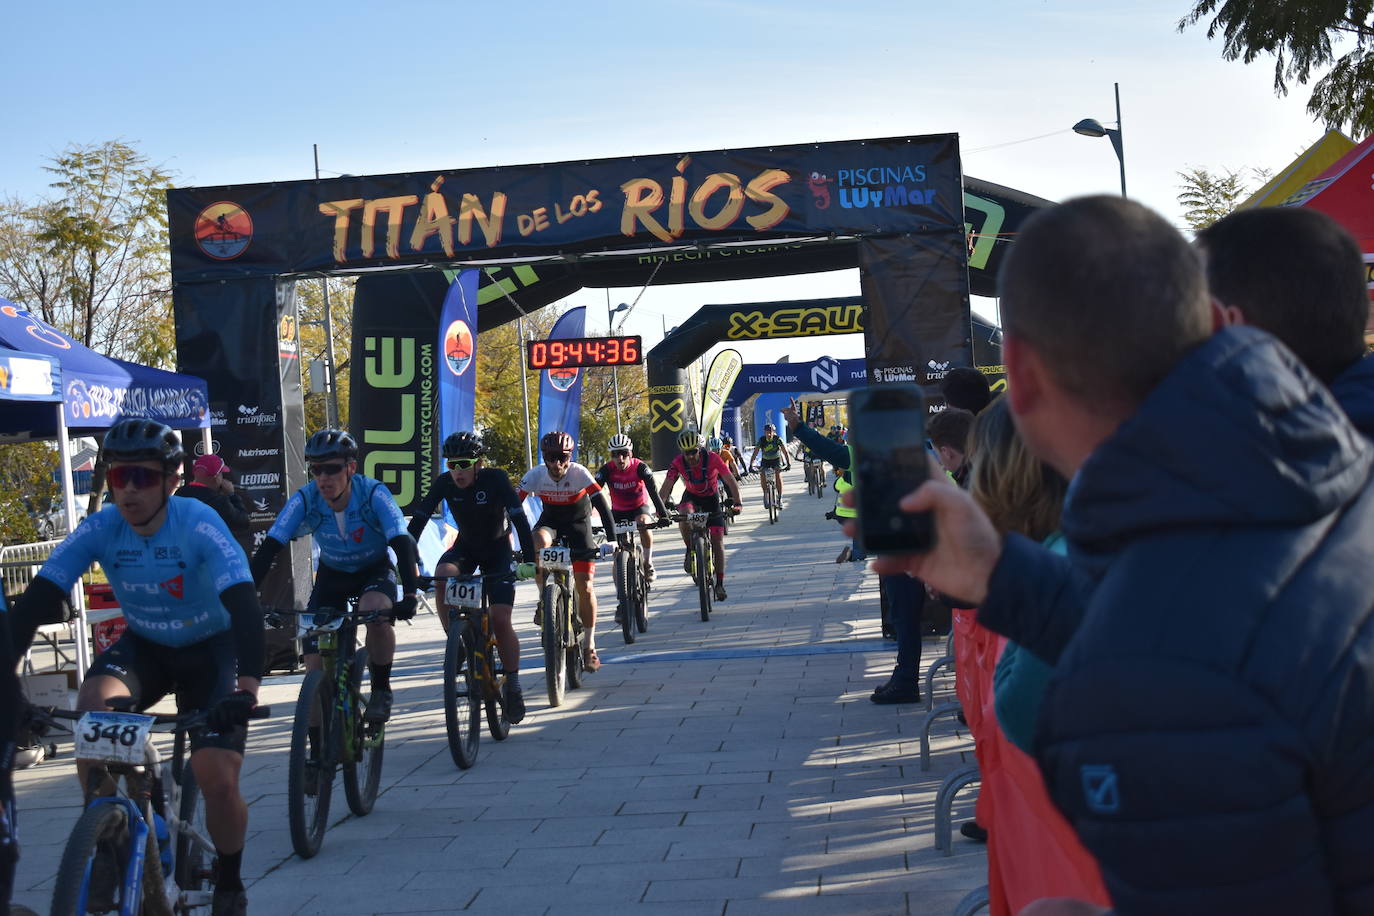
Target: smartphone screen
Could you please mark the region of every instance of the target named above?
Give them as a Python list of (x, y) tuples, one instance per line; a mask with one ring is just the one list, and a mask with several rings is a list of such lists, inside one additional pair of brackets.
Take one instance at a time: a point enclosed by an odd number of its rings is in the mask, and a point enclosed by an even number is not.
[(928, 551), (933, 543), (933, 528), (928, 514), (913, 515), (900, 511), (897, 501), (928, 478), (924, 396), (917, 385), (895, 384), (856, 390), (849, 395), (849, 441), (854, 457), (853, 477), (861, 544), (870, 553), (906, 553)]

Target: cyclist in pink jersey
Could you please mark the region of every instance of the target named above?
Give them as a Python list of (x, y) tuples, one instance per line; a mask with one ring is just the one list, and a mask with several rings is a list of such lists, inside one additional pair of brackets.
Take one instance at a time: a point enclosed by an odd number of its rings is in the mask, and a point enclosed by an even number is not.
[[(720, 456), (707, 450), (702, 435), (690, 428), (678, 436), (678, 443), (682, 453), (673, 460), (659, 494), (667, 502), (677, 481), (681, 477), (686, 491), (679, 510), (685, 513), (695, 511), (709, 513), (708, 524), (712, 546), (716, 579), (714, 590), (716, 601), (725, 601), (724, 511), (717, 491), (718, 481), (724, 481), (733, 503), (732, 511), (737, 512), (742, 505), (740, 490), (733, 476)], [(691, 546), (689, 529), (685, 522), (679, 526), (686, 549), (683, 568), (691, 575)]]
[(633, 456), (633, 443), (627, 435), (619, 432), (609, 440), (611, 459), (597, 471), (596, 480), (610, 495), (613, 521), (637, 521), (644, 553), (644, 573), (647, 580), (652, 581), (655, 573), (652, 561), (652, 538), (648, 504), (651, 499), (659, 521), (651, 527), (662, 527), (669, 524), (668, 511), (654, 484), (653, 474), (648, 465)]

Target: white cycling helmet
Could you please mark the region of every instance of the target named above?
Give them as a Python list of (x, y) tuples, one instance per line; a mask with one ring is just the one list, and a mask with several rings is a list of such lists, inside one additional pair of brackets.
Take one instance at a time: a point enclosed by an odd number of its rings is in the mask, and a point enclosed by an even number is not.
[(633, 442), (627, 434), (619, 433), (610, 438), (608, 445), (611, 452), (626, 450), (633, 451)]

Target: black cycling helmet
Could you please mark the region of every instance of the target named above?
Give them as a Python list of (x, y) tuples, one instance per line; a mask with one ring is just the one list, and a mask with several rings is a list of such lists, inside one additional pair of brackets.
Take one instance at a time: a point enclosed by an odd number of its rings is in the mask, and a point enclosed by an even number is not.
[(545, 454), (556, 454), (571, 453), (575, 447), (574, 439), (567, 432), (561, 431), (552, 431), (541, 438), (540, 445), (541, 452)]
[(346, 431), (335, 429), (323, 429), (312, 435), (306, 444), (304, 454), (306, 461), (316, 461), (337, 458), (347, 461), (356, 459), (358, 452), (356, 440)]
[(117, 422), (105, 435), (101, 449), (101, 459), (105, 462), (160, 461), (166, 470), (176, 466), (184, 459), (185, 454), (178, 434), (166, 425), (154, 420), (143, 418), (129, 418)]
[(444, 441), (442, 449), (444, 459), (467, 458), (479, 458), (485, 453), (485, 445), (481, 438), (473, 432), (464, 431), (451, 434)]

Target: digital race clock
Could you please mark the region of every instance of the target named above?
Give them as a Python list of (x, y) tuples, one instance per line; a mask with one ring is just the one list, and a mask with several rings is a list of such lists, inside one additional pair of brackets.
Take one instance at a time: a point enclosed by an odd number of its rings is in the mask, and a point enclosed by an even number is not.
[(643, 362), (641, 336), (635, 335), (588, 338), (571, 338), (531, 341), (527, 348), (527, 367), (533, 371), (581, 367), (635, 365)]

